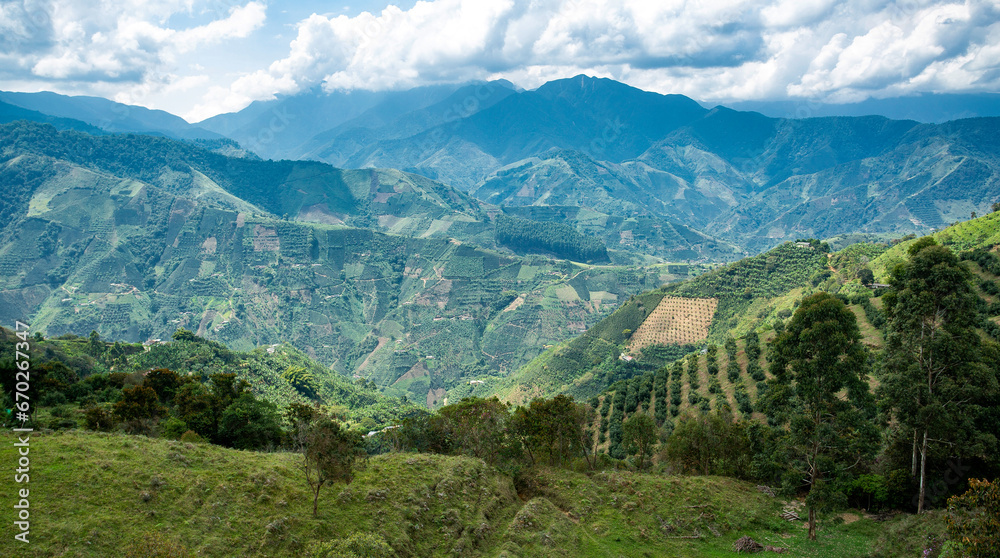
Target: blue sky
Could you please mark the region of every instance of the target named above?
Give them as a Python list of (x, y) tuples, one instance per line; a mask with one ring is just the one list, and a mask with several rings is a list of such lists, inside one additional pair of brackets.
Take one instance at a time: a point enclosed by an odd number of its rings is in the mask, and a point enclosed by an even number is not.
[(701, 101), (808, 99), (826, 102), (847, 102), (925, 92), (1000, 92), (1000, 0), (953, 2), (938, 0), (762, 0), (448, 0), (393, 2), (357, 2), (210, 0), (103, 1), (81, 0), (0, 0), (0, 89), (98, 95), (129, 103), (167, 110), (193, 121), (242, 108), (252, 101), (321, 86), (327, 89), (394, 89), (433, 83), (505, 78), (525, 88), (581, 73), (616, 79), (647, 90), (685, 94)]

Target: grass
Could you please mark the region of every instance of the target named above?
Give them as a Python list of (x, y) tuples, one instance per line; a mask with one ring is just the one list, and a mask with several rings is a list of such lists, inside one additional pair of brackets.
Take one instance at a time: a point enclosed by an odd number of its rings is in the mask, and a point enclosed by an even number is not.
[[(845, 525), (832, 516), (821, 516), (819, 541), (808, 541), (801, 523), (788, 523), (778, 516), (785, 502), (757, 491), (753, 485), (727, 478), (667, 476), (610, 470), (587, 475), (569, 470), (544, 468), (534, 471), (520, 496), (510, 479), (476, 459), (418, 454), (390, 454), (372, 457), (350, 485), (330, 485), (321, 492), (318, 518), (311, 517), (312, 500), (295, 454), (243, 452), (212, 446), (114, 434), (69, 431), (31, 435), (31, 544), (17, 549), (18, 556), (121, 556), (128, 547), (153, 536), (201, 556), (265, 555), (270, 556), (307, 556), (310, 543), (336, 541), (363, 534), (389, 544), (398, 556), (732, 556), (732, 542), (746, 534), (763, 543), (788, 548), (788, 555), (824, 557), (867, 556), (885, 533), (917, 545), (930, 533), (940, 532), (939, 525), (905, 517), (882, 525), (865, 518)], [(4, 475), (0, 483), (1, 521), (12, 524), (15, 486), (12, 475)], [(12, 433), (0, 434), (0, 461), (15, 463)]]

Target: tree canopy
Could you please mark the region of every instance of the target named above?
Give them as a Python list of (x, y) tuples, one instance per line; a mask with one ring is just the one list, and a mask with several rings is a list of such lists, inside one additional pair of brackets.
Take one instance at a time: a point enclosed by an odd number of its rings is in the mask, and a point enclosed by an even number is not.
[(874, 449), (877, 435), (871, 422), (874, 406), (868, 390), (866, 354), (854, 314), (839, 300), (828, 293), (820, 292), (804, 299), (785, 330), (770, 342), (769, 358), (773, 377), (764, 396), (764, 409), (773, 423), (783, 427), (782, 445), (788, 456), (788, 471), (797, 479), (803, 479), (810, 490), (806, 500), (809, 510), (809, 539), (816, 539), (816, 509), (827, 505), (839, 496), (830, 481), (844, 467), (857, 463), (862, 455)]

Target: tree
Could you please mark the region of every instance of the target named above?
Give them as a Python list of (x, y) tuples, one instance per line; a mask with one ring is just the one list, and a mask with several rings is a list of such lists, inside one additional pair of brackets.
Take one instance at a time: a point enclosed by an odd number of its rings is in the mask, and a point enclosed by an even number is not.
[(871, 269), (865, 268), (860, 269), (857, 273), (857, 277), (863, 285), (868, 286), (874, 283), (874, 274)]
[(931, 237), (923, 237), (909, 248), (909, 260), (893, 269), (890, 279), (892, 290), (883, 297), (887, 322), (885, 371), (879, 387), (879, 394), (902, 426), (913, 433), (911, 475), (919, 478), (918, 513), (924, 512), (926, 496), (927, 462), (932, 443), (950, 444), (952, 453), (962, 451), (985, 453), (985, 447), (996, 443), (994, 435), (976, 432), (975, 418), (980, 412), (979, 402), (996, 391), (997, 381), (993, 372), (981, 362), (981, 340), (975, 329), (977, 297), (972, 288), (969, 275), (948, 248), (937, 245)]
[(658, 432), (655, 420), (645, 413), (637, 412), (632, 415), (622, 424), (622, 441), (629, 454), (638, 456), (637, 468), (641, 470), (644, 468), (645, 460), (652, 455), (654, 447), (658, 440)]
[(195, 342), (199, 340), (199, 339), (194, 333), (189, 330), (182, 328), (178, 328), (172, 335), (172, 339), (176, 341), (188, 341)]
[(149, 370), (146, 374), (142, 385), (152, 388), (160, 399), (165, 404), (169, 404), (172, 400), (178, 389), (184, 382), (183, 378), (171, 370), (164, 368)]
[(749, 468), (749, 442), (746, 432), (748, 423), (735, 420), (730, 412), (725, 409), (702, 413), (692, 409), (681, 416), (663, 447), (663, 455), (687, 474), (743, 476)]
[(215, 438), (217, 430), (215, 411), (211, 394), (203, 384), (196, 382), (190, 382), (183, 385), (175, 394), (174, 402), (177, 416), (182, 420), (195, 432), (205, 438), (210, 439)]
[(100, 336), (96, 330), (92, 330), (89, 335), (87, 353), (96, 358), (101, 357), (105, 350), (105, 344), (101, 341)]
[(571, 396), (559, 395), (551, 399), (535, 399), (526, 407), (520, 407), (515, 410), (512, 421), (512, 428), (524, 445), (532, 464), (545, 459), (550, 465), (560, 465), (579, 452), (589, 460), (588, 451), (590, 444), (585, 442), (584, 425), (587, 414), (585, 406), (575, 404)]
[(286, 379), (295, 389), (305, 396), (311, 398), (315, 398), (319, 388), (319, 384), (314, 375), (301, 366), (291, 366), (282, 373), (282, 377)]
[(333, 419), (322, 415), (306, 426), (302, 438), (303, 468), (306, 479), (314, 495), (314, 518), (318, 513), (318, 499), (321, 488), (329, 482), (342, 482), (349, 485), (353, 479), (354, 462), (361, 453), (362, 441), (360, 434), (349, 430)]
[(445, 434), (450, 440), (454, 450), (479, 458), (494, 466), (517, 458), (521, 452), (520, 445), (511, 435), (509, 425), (511, 416), (507, 406), (494, 396), (488, 399), (472, 397), (441, 408), (438, 412), (441, 427), (447, 430)]
[(144, 421), (151, 420), (163, 412), (163, 408), (160, 406), (158, 397), (154, 389), (141, 385), (130, 388), (123, 388), (122, 393), (122, 399), (114, 404), (113, 412), (116, 417), (127, 424), (131, 430), (136, 431), (140, 430)]
[(810, 488), (806, 501), (808, 508), (808, 535), (810, 540), (816, 540), (816, 510), (838, 496), (830, 481), (839, 472), (857, 463), (875, 444), (876, 433), (870, 419), (874, 409), (866, 379), (867, 357), (855, 316), (841, 301), (823, 291), (804, 299), (784, 332), (771, 340), (768, 357), (771, 362), (772, 379), (764, 396), (763, 406), (771, 421), (783, 429), (781, 443), (788, 456), (789, 471), (799, 477)]
[(275, 446), (279, 442), (282, 433), (279, 416), (276, 405), (270, 402), (259, 400), (250, 393), (245, 393), (237, 399), (223, 411), (219, 420), (219, 427), (218, 438), (223, 444), (237, 449), (250, 450), (262, 449)]

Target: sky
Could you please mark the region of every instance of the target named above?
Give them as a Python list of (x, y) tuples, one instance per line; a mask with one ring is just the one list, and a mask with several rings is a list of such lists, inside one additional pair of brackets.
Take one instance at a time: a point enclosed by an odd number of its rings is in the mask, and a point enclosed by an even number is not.
[(527, 90), (551, 80), (582, 74), (611, 78), (645, 90), (686, 95), (703, 102), (804, 99), (836, 104), (928, 92), (1000, 92), (1000, 0), (902, 0), (895, 2), (864, 0), (491, 0), (376, 1), (178, 0), (0, 0), (0, 90), (92, 95), (168, 111), (195, 122), (222, 112), (238, 111), (252, 102), (312, 89), (400, 89), (428, 84), (504, 78)]

